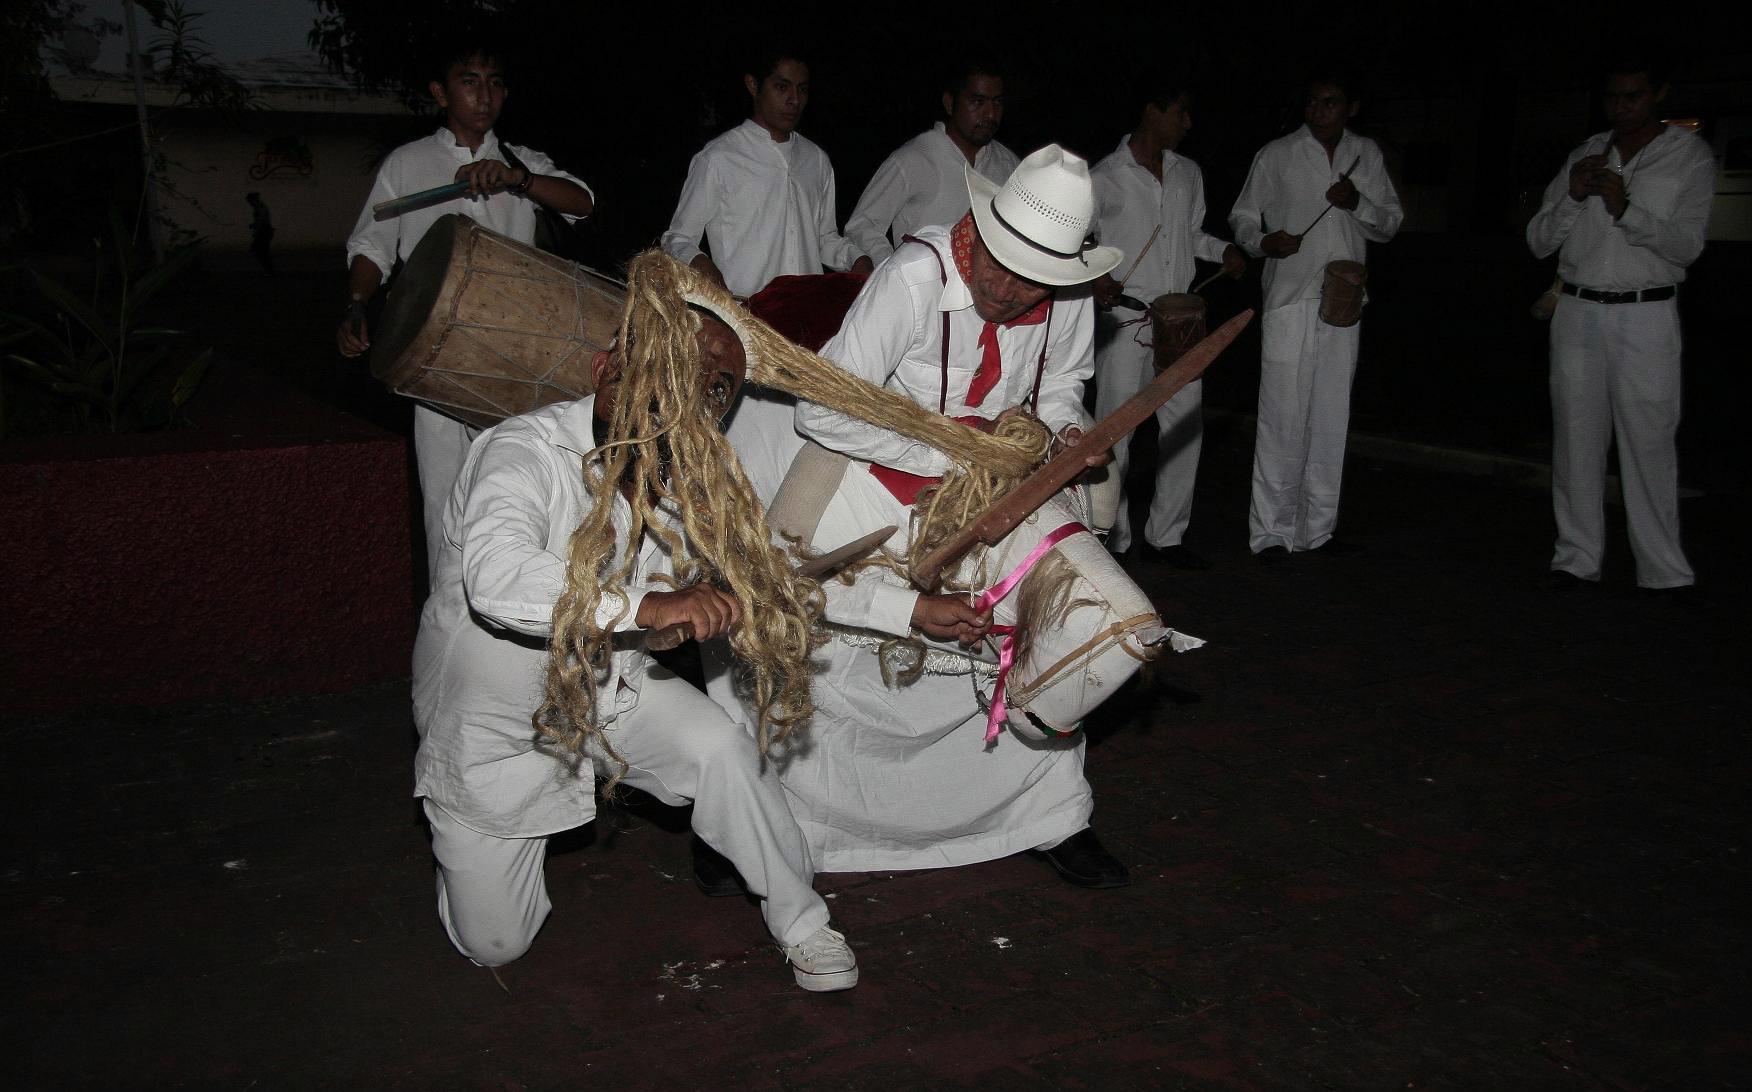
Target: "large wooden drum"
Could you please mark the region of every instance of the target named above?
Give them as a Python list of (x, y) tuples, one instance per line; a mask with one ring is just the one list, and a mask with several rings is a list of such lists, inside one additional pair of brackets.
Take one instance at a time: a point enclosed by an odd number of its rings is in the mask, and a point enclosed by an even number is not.
[(491, 231), (459, 213), (439, 219), (419, 242), (394, 285), (373, 338), (371, 372), (394, 390), (482, 428), (552, 403), (580, 398), (591, 392), (590, 364), (596, 351), (607, 349), (619, 327), (627, 293), (621, 283)]
[(1206, 301), (1199, 295), (1187, 293), (1171, 293), (1158, 296), (1150, 303), (1149, 314), (1152, 328), (1153, 366), (1158, 371), (1165, 370), (1206, 336)]

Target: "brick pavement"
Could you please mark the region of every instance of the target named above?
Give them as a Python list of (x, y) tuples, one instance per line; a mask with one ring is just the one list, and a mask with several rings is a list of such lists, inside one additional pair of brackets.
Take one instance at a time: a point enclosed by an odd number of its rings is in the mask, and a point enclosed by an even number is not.
[(1360, 558), (1297, 557), (1278, 569), (1253, 564), (1242, 545), (1249, 438), (1218, 427), (1210, 438), (1190, 543), (1218, 562), (1207, 574), (1135, 566), (1172, 623), (1211, 640), (1106, 708), (1090, 732), (1097, 828), (1136, 876), (1128, 890), (1069, 889), (1028, 858), (927, 873), (823, 876), (819, 882), (859, 952), (864, 983), (845, 995), (808, 996), (794, 987), (750, 906), (693, 892), (683, 816), (639, 807), (557, 843), (548, 870), (556, 910), (531, 954), (495, 980), (454, 955), (435, 920), (424, 833), (408, 791), (413, 734), (401, 686), (245, 706), (0, 722), (8, 829), (0, 919), (16, 942), (6, 981), (18, 1087), (533, 1090), (570, 1088), (907, 1089), (1722, 1089), (1752, 1085), (1746, 902), (1746, 586), (1735, 571), (1746, 522), (1734, 497), (1687, 500), (1684, 519), (1709, 605), (1690, 611), (1631, 591), (1621, 529), (1605, 586), (1577, 599), (1550, 599), (1535, 588), (1550, 545), (1545, 496), (1490, 481), (1352, 460), (1343, 532), (1370, 547)]

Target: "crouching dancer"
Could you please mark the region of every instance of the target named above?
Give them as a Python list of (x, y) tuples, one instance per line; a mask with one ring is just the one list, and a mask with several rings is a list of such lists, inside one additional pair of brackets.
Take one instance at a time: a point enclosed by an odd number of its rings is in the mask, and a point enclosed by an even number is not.
[[(818, 584), (794, 575), (717, 424), (740, 390), (746, 367), (745, 347), (721, 320), (671, 298), (641, 299), (635, 267), (633, 298), (615, 351), (593, 359), (594, 395), (509, 419), (475, 441), (449, 504), (433, 593), (423, 612), (415, 655), (416, 789), (432, 827), (439, 916), (455, 947), (478, 964), (495, 967), (523, 956), (551, 909), (542, 871), (546, 838), (594, 818), (595, 773), (637, 787), (674, 806), (692, 801), (694, 831), (738, 868), (801, 987), (818, 991), (850, 988), (859, 978), (854, 958), (812, 886), (812, 858), (774, 775), (758, 751), (806, 722), (812, 711), (808, 665), (822, 603)], [(652, 661), (645, 639), (659, 632), (703, 639), (728, 633), (732, 650), (750, 672), (761, 719), (758, 743), (702, 694)]]

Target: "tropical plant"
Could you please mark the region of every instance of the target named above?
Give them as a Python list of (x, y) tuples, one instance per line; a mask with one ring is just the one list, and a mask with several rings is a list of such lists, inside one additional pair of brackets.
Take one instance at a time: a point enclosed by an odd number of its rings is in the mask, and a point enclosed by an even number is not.
[(137, 262), (134, 243), (118, 211), (109, 212), (109, 240), (94, 239), (97, 252), (96, 272), (89, 299), (39, 270), (16, 266), (0, 270), (7, 287), (8, 309), (0, 313), (0, 361), (6, 373), (42, 393), (49, 415), (67, 419), (80, 431), (123, 431), (156, 429), (178, 422), (182, 410), (203, 379), (212, 360), (212, 348), (199, 346), (181, 331), (148, 324), (150, 301), (186, 270), (200, 244), (182, 246), (151, 265)]

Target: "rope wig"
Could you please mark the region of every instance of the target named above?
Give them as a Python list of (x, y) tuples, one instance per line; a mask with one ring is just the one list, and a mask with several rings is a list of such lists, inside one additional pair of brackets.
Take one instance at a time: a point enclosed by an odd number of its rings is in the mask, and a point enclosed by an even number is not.
[[(584, 459), (582, 470), (595, 484), (595, 503), (571, 536), (566, 587), (556, 605), (543, 702), (534, 717), (540, 736), (576, 754), (593, 742), (620, 766), (607, 785), (611, 789), (629, 768), (604, 734), (602, 689), (610, 680), (615, 631), (628, 609), (616, 590), (630, 583), (641, 537), (648, 532), (669, 550), (677, 586), (713, 581), (744, 606), (741, 622), (730, 634), (731, 649), (749, 671), (761, 753), (784, 739), (813, 715), (810, 657), (825, 639), (816, 631), (824, 602), (817, 582), (794, 575), (790, 557), (776, 546), (761, 503), (700, 389), (697, 304), (722, 318), (743, 343), (749, 380), (890, 430), (943, 452), (955, 467), (915, 505), (911, 538), (919, 558), (1033, 471), (1046, 456), (1051, 439), (1044, 425), (1029, 417), (1009, 418), (988, 434), (968, 427), (856, 376), (792, 342), (744, 310), (727, 291), (694, 270), (655, 250), (637, 256), (628, 269), (628, 297), (618, 337), (621, 376), (605, 442)], [(615, 483), (630, 483), (632, 517), (627, 554), (618, 552), (613, 521)], [(906, 559), (883, 558), (861, 564), (885, 564), (905, 575)], [(606, 603), (611, 609), (606, 625), (597, 621)]]

